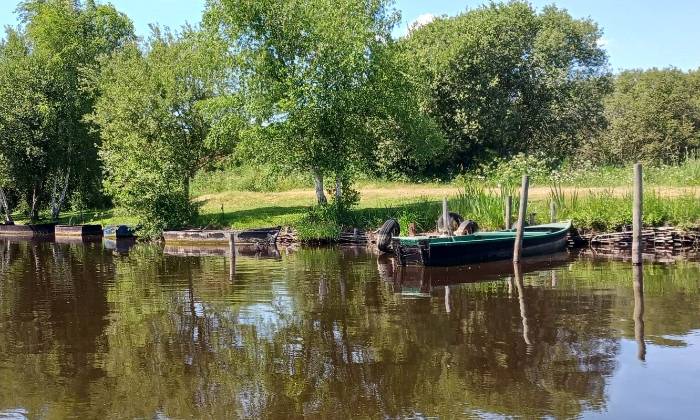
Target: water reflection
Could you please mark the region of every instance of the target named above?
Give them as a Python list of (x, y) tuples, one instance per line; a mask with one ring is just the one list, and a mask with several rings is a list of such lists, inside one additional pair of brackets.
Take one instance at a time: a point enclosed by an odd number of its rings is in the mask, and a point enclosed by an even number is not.
[(644, 341), (644, 290), (643, 267), (640, 265), (636, 265), (632, 267), (633, 279), (634, 309), (633, 317), (634, 321), (635, 340), (638, 346), (638, 359), (645, 362), (646, 356), (646, 345)]
[[(235, 274), (228, 254), (195, 255), (139, 244), (122, 253), (106, 243), (67, 244), (0, 241), (0, 412), (24, 412), (27, 416), (99, 418), (110, 417), (318, 417), (477, 416), (574, 417), (605, 413), (609, 406), (618, 408), (615, 384), (631, 372), (625, 350), (630, 342), (645, 359), (645, 339), (654, 363), (674, 364), (676, 349), (687, 349), (700, 327), (700, 275), (698, 264), (648, 265), (634, 273), (628, 264), (572, 259), (567, 255), (499, 270), (494, 266), (441, 269), (396, 266), (386, 259), (355, 250), (303, 249), (274, 256), (236, 254)], [(674, 379), (685, 386), (674, 389), (674, 400), (689, 401), (697, 379), (682, 371)], [(668, 382), (651, 381), (643, 384), (645, 391), (668, 386)], [(681, 405), (669, 405), (676, 416), (693, 415)], [(636, 407), (668, 401), (637, 401)]]
[(532, 343), (530, 336), (526, 300), (523, 282), (522, 268), (519, 263), (515, 263), (513, 266), (515, 282), (517, 288), (519, 304), (520, 314), (522, 321), (522, 327), (523, 341), (527, 344), (528, 353), (532, 353)]

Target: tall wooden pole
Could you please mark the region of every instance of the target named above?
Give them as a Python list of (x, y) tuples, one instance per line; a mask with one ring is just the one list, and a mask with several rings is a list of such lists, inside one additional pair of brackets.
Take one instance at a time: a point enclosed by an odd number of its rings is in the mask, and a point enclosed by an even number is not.
[(505, 229), (507, 230), (511, 229), (512, 215), (512, 196), (507, 196), (505, 200), (505, 210), (504, 221)]
[(555, 223), (557, 220), (557, 214), (556, 204), (554, 200), (551, 200), (550, 203), (550, 223)]
[(451, 226), (449, 213), (448, 208), (448, 202), (447, 197), (444, 197), (443, 202), (443, 225), (446, 232), (447, 236), (452, 236)]
[(640, 163), (634, 164), (634, 187), (633, 210), (633, 226), (632, 249), (632, 264), (637, 265), (642, 264), (642, 229), (643, 207), (643, 180), (642, 167)]
[(518, 218), (516, 224), (516, 234), (514, 246), (513, 261), (515, 263), (520, 263), (521, 258), (523, 239), (523, 231), (527, 209), (529, 182), (529, 176), (524, 174), (522, 181), (520, 201), (520, 205), (518, 211)]

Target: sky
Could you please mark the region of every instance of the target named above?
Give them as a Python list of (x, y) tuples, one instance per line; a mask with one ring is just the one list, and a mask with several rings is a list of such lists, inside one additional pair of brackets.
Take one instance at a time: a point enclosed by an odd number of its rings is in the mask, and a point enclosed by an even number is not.
[[(567, 10), (576, 18), (591, 18), (599, 24), (604, 33), (602, 43), (608, 52), (611, 68), (615, 71), (634, 68), (666, 67), (672, 66), (685, 70), (700, 68), (700, 0), (530, 0), (537, 9), (552, 3)], [(154, 23), (176, 29), (186, 22), (196, 24), (200, 19), (205, 0), (110, 0), (115, 7), (124, 12), (134, 21), (138, 35), (149, 34), (148, 24)], [(396, 7), (402, 12), (402, 20), (394, 34), (398, 36), (403, 35), (414, 20), (429, 21), (431, 16), (452, 15), (483, 5), (488, 0), (396, 0)], [(0, 0), (0, 26), (17, 24), (15, 11), (17, 0)]]

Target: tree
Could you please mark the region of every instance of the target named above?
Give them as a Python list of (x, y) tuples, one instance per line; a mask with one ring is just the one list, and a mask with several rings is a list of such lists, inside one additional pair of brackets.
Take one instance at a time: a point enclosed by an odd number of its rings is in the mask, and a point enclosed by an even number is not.
[[(223, 37), (231, 53), (231, 84), (233, 91), (246, 98), (246, 113), (255, 124), (242, 138), (242, 148), (257, 159), (290, 170), (307, 170), (314, 176), (318, 204), (326, 203), (323, 178), (335, 176), (335, 195), (339, 199), (348, 188), (354, 171), (370, 166), (368, 160), (383, 141), (399, 139), (405, 140), (407, 149), (436, 135), (420, 138), (411, 135), (422, 131), (401, 131), (420, 113), (392, 108), (387, 101), (391, 100), (398, 104), (407, 97), (395, 98), (406, 90), (387, 92), (393, 77), (381, 65), (390, 62), (391, 30), (396, 20), (387, 0), (284, 0), (240, 1), (214, 0), (208, 3), (205, 21), (210, 34)], [(429, 123), (422, 122), (422, 127), (430, 127)]]
[[(58, 115), (57, 104), (50, 95), (53, 90), (54, 80), (44, 64), (42, 59), (32, 54), (27, 37), (16, 31), (8, 30), (7, 37), (0, 50), (0, 136), (3, 140), (0, 149), (0, 157), (4, 164), (0, 187), (4, 190), (12, 188), (21, 192), (27, 203), (30, 217), (35, 220), (38, 216), (39, 201), (51, 162), (52, 141), (57, 138)], [(3, 205), (8, 215), (12, 210), (3, 191), (2, 197)]]
[(132, 24), (126, 16), (118, 12), (110, 5), (104, 6), (88, 2), (84, 5), (77, 1), (53, 0), (31, 0), (20, 3), (18, 10), (23, 26), (19, 31), (8, 30), (7, 39), (4, 43), (1, 66), (5, 67), (0, 95), (4, 112), (0, 126), (7, 130), (1, 152), (13, 169), (11, 173), (15, 186), (22, 189), (27, 201), (30, 218), (37, 219), (40, 205), (50, 201), (52, 218), (57, 219), (68, 195), (77, 190), (88, 193), (97, 189), (101, 173), (95, 145), (99, 138), (83, 117), (91, 111), (95, 98), (86, 87), (86, 74), (96, 69), (99, 57), (118, 49), (134, 37)]
[(700, 96), (697, 92), (700, 87), (699, 72), (685, 73), (677, 69), (632, 70), (623, 72), (616, 76), (614, 93), (605, 100), (605, 116), (608, 122), (608, 128), (601, 135), (594, 137), (584, 146), (584, 156), (596, 162), (610, 164), (620, 164), (641, 161), (657, 164), (662, 163), (678, 163), (686, 157), (688, 151), (694, 151), (700, 147)]
[(497, 156), (507, 157), (522, 152), (545, 151), (560, 158), (567, 156), (577, 148), (582, 138), (602, 127), (602, 99), (609, 89), (609, 74), (606, 55), (599, 45), (601, 32), (593, 21), (574, 19), (565, 11), (549, 6), (538, 13), (528, 3), (516, 1), (484, 6), (451, 18), (443, 17), (412, 31), (402, 42), (406, 44), (410, 75), (423, 82), (422, 105), (424, 110), (439, 122), (450, 144), (448, 156), (436, 166), (446, 165), (452, 173), (463, 167), (471, 167)]
[(178, 38), (170, 33), (155, 29), (143, 53), (135, 43), (106, 60), (99, 78), (99, 98), (91, 119), (99, 126), (102, 140), (99, 154), (105, 166), (105, 191), (114, 198), (116, 204), (137, 217), (142, 227), (141, 235), (156, 236), (165, 229), (181, 227), (190, 223), (196, 213), (196, 208), (190, 200), (190, 181), (197, 171), (215, 160), (224, 158), (231, 153), (237, 137), (222, 135), (220, 127), (235, 125), (236, 119), (232, 113), (224, 116), (209, 111), (209, 101), (214, 101), (220, 88), (218, 84), (223, 77), (211, 60), (222, 55), (216, 44), (197, 37), (195, 32), (186, 28), (183, 36)]

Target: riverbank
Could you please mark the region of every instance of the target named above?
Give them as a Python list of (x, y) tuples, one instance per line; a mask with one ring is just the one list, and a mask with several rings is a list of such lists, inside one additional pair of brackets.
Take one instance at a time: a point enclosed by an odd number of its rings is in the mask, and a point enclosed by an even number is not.
[[(478, 223), (483, 230), (496, 230), (503, 227), (503, 192), (485, 183), (438, 184), (366, 183), (359, 187), (360, 203), (341, 220), (310, 220), (308, 210), (314, 203), (314, 192), (308, 188), (274, 192), (230, 191), (198, 195), (195, 199), (200, 205), (200, 215), (194, 226), (201, 228), (235, 228), (239, 229), (278, 226), (290, 227), (298, 231), (300, 241), (335, 240), (343, 230), (357, 229), (374, 230), (389, 218), (397, 218), (405, 232), (409, 223), (415, 223), (420, 232), (434, 229), (436, 220), (441, 211), (441, 199), (448, 196), (450, 209)], [(631, 193), (628, 187), (548, 187), (536, 186), (530, 189), (529, 212), (533, 212), (537, 223), (547, 222), (549, 218), (549, 206), (553, 199), (557, 205), (557, 218), (571, 219), (576, 227), (585, 232), (612, 232), (620, 230), (631, 223)], [(656, 186), (647, 187), (645, 197), (645, 225), (652, 227), (668, 225), (683, 228), (688, 228), (700, 225), (700, 187)], [(117, 209), (101, 211), (63, 213), (61, 223), (71, 224), (86, 223), (107, 225), (114, 224), (137, 224), (133, 218)], [(518, 201), (514, 196), (514, 207)]]

